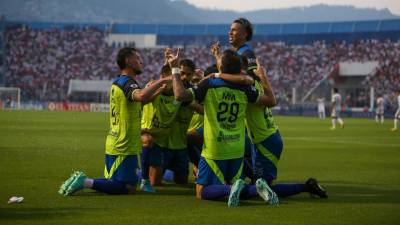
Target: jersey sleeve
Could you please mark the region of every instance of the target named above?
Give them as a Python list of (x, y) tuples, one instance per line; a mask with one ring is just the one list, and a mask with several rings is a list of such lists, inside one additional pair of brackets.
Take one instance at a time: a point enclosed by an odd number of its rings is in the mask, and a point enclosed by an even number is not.
[(252, 86), (248, 86), (245, 91), (246, 94), (248, 99), (248, 102), (252, 103), (256, 103), (259, 99), (261, 97), (260, 93), (261, 94), (254, 85), (250, 85)]
[(251, 50), (249, 49), (244, 52), (243, 52), (242, 56), (243, 56), (247, 59), (248, 65), (247, 69), (247, 73), (252, 74), (253, 74), (253, 70), (256, 69), (257, 69), (256, 57), (254, 52)]
[(128, 100), (133, 101), (132, 94), (135, 91), (140, 90), (140, 88), (138, 84), (135, 80), (131, 79), (127, 81), (122, 88), (125, 95)]
[(209, 87), (209, 79), (207, 79), (200, 82), (201, 83), (196, 86), (194, 86), (189, 90), (191, 90), (194, 97), (199, 103), (201, 103), (203, 102), (206, 95), (207, 91)]

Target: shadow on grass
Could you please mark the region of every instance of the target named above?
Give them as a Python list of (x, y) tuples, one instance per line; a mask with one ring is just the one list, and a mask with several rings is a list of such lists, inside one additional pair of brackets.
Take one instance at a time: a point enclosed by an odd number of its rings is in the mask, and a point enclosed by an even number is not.
[(0, 220), (29, 220), (41, 220), (64, 217), (69, 217), (72, 215), (76, 215), (91, 209), (83, 209), (79, 207), (75, 207), (49, 208), (24, 208), (14, 207), (12, 208), (4, 208), (0, 209)]
[(303, 193), (297, 196), (290, 197), (286, 198), (281, 198), (283, 202), (289, 201), (304, 202), (329, 203), (367, 203), (400, 203), (400, 189), (390, 189), (382, 187), (376, 186), (343, 184), (325, 184), (323, 189), (327, 190), (328, 199), (322, 199), (314, 197), (309, 197), (309, 193)]

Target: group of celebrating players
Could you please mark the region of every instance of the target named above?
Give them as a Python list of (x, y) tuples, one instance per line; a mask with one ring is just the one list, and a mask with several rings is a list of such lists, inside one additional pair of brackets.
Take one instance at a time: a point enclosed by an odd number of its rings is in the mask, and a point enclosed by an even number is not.
[(156, 192), (155, 186), (161, 185), (164, 173), (168, 170), (173, 172), (173, 181), (177, 184), (187, 184), (189, 175), (189, 163), (193, 163), (193, 167), (196, 183), (196, 198), (210, 200), (228, 197), (228, 206), (234, 207), (239, 205), (239, 201), (259, 196), (271, 205), (279, 204), (279, 198), (295, 195), (304, 192), (323, 198), (327, 198), (327, 193), (314, 178), (309, 178), (305, 183), (285, 184), (272, 184), (277, 176), (277, 167), (283, 148), (283, 142), (276, 123), (272, 115), (271, 108), (276, 105), (276, 100), (265, 69), (256, 58), (253, 49), (246, 43), (252, 39), (253, 30), (252, 25), (247, 19), (239, 18), (232, 23), (228, 39), (232, 48), (221, 52), (218, 42), (211, 47), (211, 52), (215, 58), (216, 65), (211, 66), (204, 71), (196, 67), (192, 59), (181, 59), (179, 52), (168, 48), (164, 51), (165, 63), (161, 69), (160, 78), (149, 82), (142, 90), (134, 78), (142, 71), (140, 53), (134, 48), (122, 48), (117, 55), (117, 63), (122, 73), (115, 78), (110, 89), (110, 128), (106, 141), (104, 179), (89, 179), (84, 172), (76, 171), (60, 186), (59, 193), (68, 196), (82, 189), (87, 188), (110, 194), (132, 194), (136, 192), (138, 184), (141, 191), (148, 192)]

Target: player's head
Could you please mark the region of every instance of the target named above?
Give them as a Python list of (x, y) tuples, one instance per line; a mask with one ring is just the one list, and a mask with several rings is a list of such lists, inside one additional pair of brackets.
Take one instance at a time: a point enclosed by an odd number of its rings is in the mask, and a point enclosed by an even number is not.
[(160, 72), (160, 77), (163, 78), (167, 77), (172, 75), (172, 71), (170, 66), (167, 64), (165, 65), (163, 65)]
[(195, 71), (192, 77), (191, 82), (192, 84), (196, 84), (200, 82), (203, 78), (204, 76), (204, 72), (201, 68), (197, 68), (196, 70), (195, 68)]
[(252, 25), (247, 19), (243, 18), (239, 18), (239, 19), (234, 20), (231, 26), (229, 34), (229, 41), (231, 45), (235, 47), (239, 47), (248, 41), (252, 40), (253, 33), (253, 29)]
[(186, 82), (190, 82), (195, 71), (195, 65), (193, 61), (189, 59), (184, 59), (182, 60), (181, 60), (179, 65), (180, 65), (181, 76), (180, 76), (182, 81)]
[(204, 76), (207, 76), (213, 73), (218, 73), (218, 71), (219, 73), (218, 68), (216, 64), (212, 64), (214, 65), (207, 67), (205, 71), (204, 72)]
[(241, 58), (235, 51), (228, 49), (223, 52), (220, 59), (219, 68), (220, 72), (224, 73), (233, 74), (239, 74), (241, 71), (242, 66), (242, 62)]
[[(168, 65), (170, 64), (165, 64), (167, 65), (163, 65), (160, 72), (160, 77), (163, 78), (167, 77), (172, 75), (172, 71), (170, 66)], [(164, 93), (171, 93), (172, 91), (172, 85), (171, 83), (167, 83), (167, 86), (165, 90), (164, 89)]]
[(135, 48), (129, 47), (125, 47), (121, 49), (120, 49), (117, 55), (117, 59), (116, 60), (118, 65), (121, 70), (127, 69), (131, 70), (137, 75), (141, 74), (142, 70), (142, 61), (139, 53)]
[(338, 93), (338, 88), (334, 87), (333, 90), (334, 93)]

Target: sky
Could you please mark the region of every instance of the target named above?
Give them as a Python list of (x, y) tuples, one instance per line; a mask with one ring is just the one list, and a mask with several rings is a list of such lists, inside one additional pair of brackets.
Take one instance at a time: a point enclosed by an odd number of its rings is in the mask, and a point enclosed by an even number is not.
[(325, 1), (317, 0), (185, 0), (188, 2), (202, 8), (215, 9), (227, 9), (237, 11), (246, 11), (260, 9), (281, 8), (285, 8), (301, 6), (307, 6), (319, 4), (338, 5), (352, 5), (359, 8), (375, 8), (379, 9), (388, 8), (393, 14), (400, 15), (400, 0), (323, 0)]

